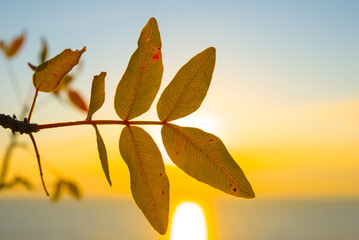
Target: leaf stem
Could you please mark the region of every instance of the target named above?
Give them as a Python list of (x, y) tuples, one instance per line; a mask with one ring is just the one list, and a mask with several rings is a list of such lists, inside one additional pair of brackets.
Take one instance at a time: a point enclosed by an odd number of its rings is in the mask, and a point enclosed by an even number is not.
[(154, 121), (132, 121), (112, 120), (82, 120), (84, 121), (65, 122), (46, 124), (42, 124), (36, 125), (36, 130), (48, 129), (52, 128), (65, 127), (71, 126), (86, 125), (166, 125), (167, 123), (168, 122)]
[(27, 121), (30, 122), (31, 117), (34, 110), (35, 105), (38, 95), (39, 90), (37, 89), (36, 89), (34, 97), (30, 110)]

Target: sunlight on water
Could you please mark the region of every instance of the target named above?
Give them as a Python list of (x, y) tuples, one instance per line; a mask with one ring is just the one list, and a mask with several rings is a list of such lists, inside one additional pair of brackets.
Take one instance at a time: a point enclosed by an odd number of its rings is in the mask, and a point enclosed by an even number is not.
[(207, 228), (205, 216), (203, 211), (201, 207), (197, 204), (193, 202), (184, 202), (179, 204), (176, 209), (173, 216), (172, 226), (171, 227), (170, 240), (206, 240), (208, 235), (207, 232)]

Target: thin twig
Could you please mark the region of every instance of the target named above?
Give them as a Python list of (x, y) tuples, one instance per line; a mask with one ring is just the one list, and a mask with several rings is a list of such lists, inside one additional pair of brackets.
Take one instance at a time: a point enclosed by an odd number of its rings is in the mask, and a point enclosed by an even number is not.
[(32, 134), (30, 133), (29, 135), (33, 144), (36, 154), (39, 170), (43, 188), (47, 196), (49, 196), (49, 194), (46, 188), (45, 183), (43, 178), (43, 174), (41, 166), (40, 157), (37, 147), (36, 142)]
[(34, 110), (35, 105), (38, 95), (38, 91), (39, 93), (38, 89), (36, 89), (34, 97), (30, 110), (27, 120), (29, 121), (27, 122), (30, 122), (32, 114)]

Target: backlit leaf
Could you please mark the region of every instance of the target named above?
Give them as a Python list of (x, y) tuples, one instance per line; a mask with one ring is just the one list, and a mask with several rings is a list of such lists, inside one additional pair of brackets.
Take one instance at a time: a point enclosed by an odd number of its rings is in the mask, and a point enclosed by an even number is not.
[(76, 91), (69, 89), (68, 92), (68, 96), (70, 101), (79, 109), (85, 112), (89, 111), (88, 110), (87, 106), (80, 94)]
[(89, 120), (91, 119), (93, 114), (99, 109), (100, 109), (103, 104), (105, 100), (105, 82), (106, 72), (101, 72), (100, 75), (95, 75), (92, 83), (91, 96), (88, 114), (86, 119)]
[(114, 105), (117, 113), (122, 120), (130, 120), (146, 112), (150, 107), (159, 89), (162, 77), (163, 71), (161, 48), (161, 39), (156, 20), (152, 17), (143, 29), (137, 43), (138, 47), (131, 57), (127, 68), (117, 87), (116, 92)]
[(65, 49), (63, 52), (51, 59), (42, 63), (37, 67), (33, 76), (33, 83), (37, 91), (47, 92), (51, 92), (55, 90), (59, 85), (61, 81), (68, 72), (76, 65), (77, 65), (82, 54), (82, 53), (86, 51), (86, 47), (82, 48), (84, 49), (80, 50), (73, 51), (70, 49)]
[(141, 128), (132, 126), (127, 126), (122, 131), (120, 139), (120, 152), (122, 157), (128, 166), (130, 173), (132, 194), (136, 203), (153, 227), (161, 234), (165, 234), (168, 225), (169, 205), (169, 182), (165, 170), (161, 154), (157, 146), (150, 135)]
[(164, 145), (169, 156), (175, 164), (189, 175), (200, 181), (210, 185), (229, 194), (239, 197), (252, 198), (255, 196), (251, 186), (241, 169), (230, 155), (222, 141), (214, 135), (196, 128), (182, 127), (173, 124), (163, 125), (161, 132)]
[(160, 120), (169, 122), (170, 121), (184, 117), (192, 113), (198, 109), (203, 101), (206, 95), (211, 81), (215, 63), (216, 52), (214, 47), (210, 47), (195, 56), (178, 71), (174, 78), (162, 93), (157, 105), (157, 113)]
[(6, 56), (9, 58), (11, 58), (15, 56), (18, 52), (22, 46), (25, 38), (25, 34), (23, 32), (21, 35), (13, 39), (10, 44), (6, 45), (6, 44), (2, 42), (1, 47), (4, 51)]
[(108, 161), (107, 153), (106, 148), (104, 142), (96, 125), (93, 125), (95, 129), (96, 133), (97, 143), (98, 147), (98, 151), (101, 163), (102, 168), (104, 172), (108, 182), (110, 185), (111, 187), (111, 181), (109, 172)]

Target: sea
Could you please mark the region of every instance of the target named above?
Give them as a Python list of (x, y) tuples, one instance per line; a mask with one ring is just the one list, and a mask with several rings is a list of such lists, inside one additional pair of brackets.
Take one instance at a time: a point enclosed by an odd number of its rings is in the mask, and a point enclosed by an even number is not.
[[(110, 199), (85, 199), (81, 201), (77, 201), (70, 199), (65, 199), (57, 203), (52, 203), (45, 199), (0, 198), (0, 240), (104, 240), (108, 239), (141, 240), (164, 239), (155, 232), (130, 198)], [(359, 199), (258, 199), (250, 200), (218, 199), (213, 202), (214, 209), (215, 235), (210, 239), (231, 240), (346, 240), (359, 240)]]

